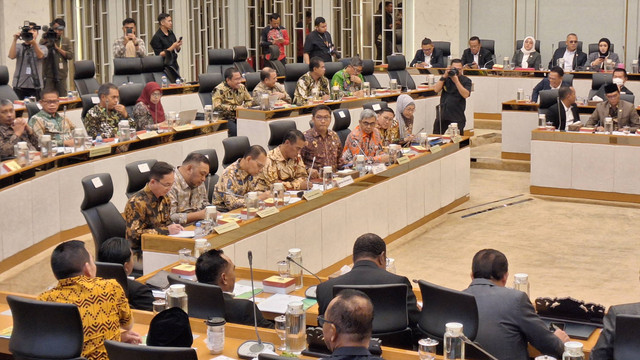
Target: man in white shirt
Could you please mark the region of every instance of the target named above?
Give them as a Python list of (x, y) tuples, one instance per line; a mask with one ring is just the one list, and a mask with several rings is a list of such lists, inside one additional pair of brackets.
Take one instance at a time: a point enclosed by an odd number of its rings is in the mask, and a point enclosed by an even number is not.
[[(549, 64), (549, 68), (550, 68), (556, 65), (561, 66), (564, 71), (574, 71), (576, 68), (585, 66), (587, 59), (587, 54), (586, 54), (578, 49), (578, 36), (574, 33), (569, 33), (566, 38), (565, 47), (559, 47), (555, 52)], [(558, 59), (563, 59), (564, 65), (559, 65), (558, 63)]]
[(576, 131), (580, 129), (581, 124), (577, 107), (575, 103), (576, 99), (576, 93), (574, 87), (565, 86), (561, 86), (557, 93), (560, 100), (557, 104), (552, 105), (548, 110), (546, 121), (552, 123), (555, 128), (564, 131)]

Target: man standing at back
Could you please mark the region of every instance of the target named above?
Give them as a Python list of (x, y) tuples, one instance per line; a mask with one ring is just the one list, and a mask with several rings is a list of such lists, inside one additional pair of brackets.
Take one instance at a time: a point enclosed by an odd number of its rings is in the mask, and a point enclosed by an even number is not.
[(76, 240), (71, 240), (58, 245), (54, 250), (51, 257), (51, 268), (58, 281), (57, 286), (39, 295), (37, 300), (74, 304), (78, 306), (83, 326), (84, 340), (82, 356), (90, 360), (107, 360), (108, 356), (104, 344), (105, 339), (137, 344), (141, 342), (141, 336), (133, 331), (133, 320), (130, 308), (123, 289), (116, 280), (96, 278), (96, 266), (92, 255), (88, 253), (82, 241)]
[(472, 264), (472, 281), (469, 287), (464, 291), (475, 296), (478, 308), (478, 317), (479, 325), (475, 341), (491, 354), (499, 359), (528, 360), (527, 342), (544, 354), (561, 358), (564, 342), (570, 341), (568, 336), (563, 330), (557, 330), (553, 333), (549, 331), (547, 327), (537, 314), (525, 292), (505, 287), (508, 277), (508, 262), (505, 255), (497, 250), (489, 249), (484, 249), (475, 254)]

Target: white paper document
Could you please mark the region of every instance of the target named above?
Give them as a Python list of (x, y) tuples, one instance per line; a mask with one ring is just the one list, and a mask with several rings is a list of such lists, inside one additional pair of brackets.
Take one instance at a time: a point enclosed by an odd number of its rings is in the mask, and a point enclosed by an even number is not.
[(274, 313), (283, 314), (287, 311), (287, 306), (290, 302), (297, 301), (301, 301), (305, 298), (298, 296), (289, 295), (281, 294), (275, 294), (270, 297), (262, 301), (258, 304), (258, 308), (263, 312), (269, 312)]

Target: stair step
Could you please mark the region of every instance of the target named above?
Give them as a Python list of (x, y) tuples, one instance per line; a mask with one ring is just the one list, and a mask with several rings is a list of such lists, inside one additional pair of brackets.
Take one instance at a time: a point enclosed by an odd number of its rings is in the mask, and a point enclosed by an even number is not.
[(501, 130), (501, 120), (479, 119), (475, 118), (477, 119), (474, 119), (474, 129), (488, 129)]

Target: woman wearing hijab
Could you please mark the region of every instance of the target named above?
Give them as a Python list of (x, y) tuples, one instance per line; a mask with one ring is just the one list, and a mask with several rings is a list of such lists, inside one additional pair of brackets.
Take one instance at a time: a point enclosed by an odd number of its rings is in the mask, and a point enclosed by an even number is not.
[(149, 82), (146, 85), (139, 98), (133, 110), (133, 118), (136, 122), (138, 130), (153, 129), (158, 129), (160, 124), (165, 122), (164, 110), (161, 101), (162, 93), (160, 85), (155, 82)]
[(606, 38), (601, 38), (598, 43), (598, 51), (589, 54), (587, 60), (590, 65), (592, 69), (597, 70), (604, 69), (605, 60), (610, 59), (614, 64), (615, 68), (620, 62), (619, 58), (617, 54), (610, 51), (611, 45), (610, 40)]
[(399, 127), (399, 137), (403, 143), (411, 142), (415, 136), (412, 133), (414, 121), (415, 102), (413, 100), (409, 95), (403, 94), (398, 97), (396, 104), (397, 119)]
[(523, 42), (522, 48), (516, 50), (512, 58), (512, 66), (515, 68), (533, 68), (537, 70), (540, 69), (541, 61), (541, 57), (540, 53), (535, 50), (535, 39), (531, 36), (527, 36)]

